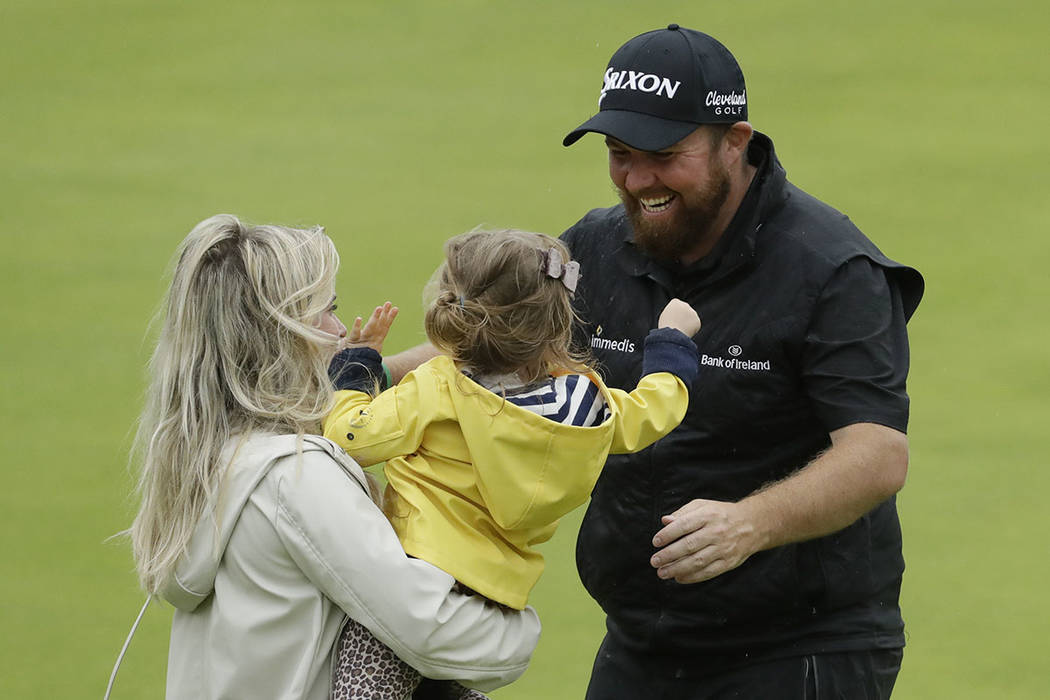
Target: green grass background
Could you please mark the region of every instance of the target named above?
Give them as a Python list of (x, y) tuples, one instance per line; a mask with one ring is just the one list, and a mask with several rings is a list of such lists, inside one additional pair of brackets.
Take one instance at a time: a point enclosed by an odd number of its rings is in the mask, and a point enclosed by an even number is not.
[[(771, 135), (794, 182), (845, 211), (892, 256), (918, 267), (927, 278), (928, 293), (912, 324), (912, 459), (909, 483), (899, 498), (908, 567), (903, 595), (909, 645), (895, 698), (1045, 698), (1050, 609), (1047, 602), (1050, 385), (1047, 312), (1050, 206), (1045, 129), (1050, 104), (1047, 6), (1040, 0), (741, 3), (688, 2), (276, 1), (4, 0), (0, 4), (0, 402), (1, 488), (0, 698), (100, 697), (117, 651), (141, 601), (126, 544), (105, 539), (129, 524), (134, 509), (126, 456), (144, 385), (149, 321), (164, 288), (163, 275), (174, 246), (198, 220), (222, 211), (257, 221), (325, 225), (342, 252), (341, 305), (348, 316), (389, 298), (404, 309), (387, 347), (394, 350), (421, 341), (419, 288), (439, 259), (443, 239), (479, 224), (516, 226), (557, 234), (590, 208), (614, 201), (598, 137), (564, 150), (559, 139), (594, 111), (604, 65), (626, 38), (673, 21), (714, 33), (736, 52), (748, 78), (752, 124)], [(546, 548), (549, 567), (533, 598), (546, 627), (533, 664), (522, 680), (494, 695), (499, 698), (582, 698), (603, 618), (576, 581), (572, 553), (580, 513), (575, 513)], [(117, 682), (117, 698), (161, 697), (170, 609), (149, 612)]]

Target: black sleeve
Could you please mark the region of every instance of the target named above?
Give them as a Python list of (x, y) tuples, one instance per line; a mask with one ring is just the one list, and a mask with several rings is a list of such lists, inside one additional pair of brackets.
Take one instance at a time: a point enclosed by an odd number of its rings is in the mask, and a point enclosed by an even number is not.
[(906, 382), (909, 365), (909, 350), (904, 309), (899, 288), (889, 277), (884, 269), (865, 257), (858, 257), (847, 262), (839, 268), (822, 291), (806, 334), (803, 365), (803, 380), (819, 420), (828, 432), (854, 423), (873, 422), (906, 432), (909, 410)]
[(642, 376), (658, 372), (669, 372), (679, 377), (687, 388), (691, 386), (698, 373), (699, 362), (697, 348), (693, 340), (677, 329), (666, 327), (651, 330), (645, 340)]
[(382, 366), (382, 358), (379, 353), (370, 348), (346, 348), (335, 355), (330, 364), (328, 372), (335, 389), (340, 390), (356, 390), (374, 395), (385, 388), (385, 376)]

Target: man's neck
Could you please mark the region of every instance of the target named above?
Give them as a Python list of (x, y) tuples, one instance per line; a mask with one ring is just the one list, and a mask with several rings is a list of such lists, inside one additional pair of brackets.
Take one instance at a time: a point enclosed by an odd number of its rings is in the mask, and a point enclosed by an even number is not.
[(707, 256), (715, 247), (727, 230), (742, 202), (757, 172), (757, 167), (746, 161), (736, 177), (730, 177), (730, 191), (718, 215), (706, 233), (698, 240), (697, 245), (681, 257), (679, 261), (682, 266), (689, 266)]

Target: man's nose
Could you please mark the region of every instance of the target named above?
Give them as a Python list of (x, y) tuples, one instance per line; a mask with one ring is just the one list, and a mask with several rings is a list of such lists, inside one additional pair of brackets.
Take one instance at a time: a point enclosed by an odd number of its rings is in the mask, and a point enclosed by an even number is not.
[(657, 178), (654, 169), (641, 159), (639, 159), (634, 162), (632, 162), (626, 171), (624, 185), (626, 190), (633, 193), (639, 192), (651, 187), (657, 182)]

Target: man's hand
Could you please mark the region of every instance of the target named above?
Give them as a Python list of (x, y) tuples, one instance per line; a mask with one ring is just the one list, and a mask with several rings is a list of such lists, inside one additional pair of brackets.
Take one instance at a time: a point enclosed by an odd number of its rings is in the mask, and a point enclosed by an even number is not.
[(660, 578), (673, 579), (681, 583), (693, 583), (709, 579), (737, 567), (757, 551), (824, 536), (845, 528), (876, 506), (891, 497), (903, 487), (907, 472), (908, 448), (906, 435), (892, 428), (872, 423), (855, 423), (830, 432), (832, 446), (802, 469), (778, 482), (765, 486), (738, 502), (724, 502), (696, 499), (662, 519), (664, 527), (654, 535), (653, 544), (659, 549), (650, 559)]
[(369, 347), (381, 354), (383, 344), (391, 326), (399, 311), (398, 307), (394, 306), (389, 302), (376, 308), (365, 323), (361, 317), (357, 317), (348, 332), (345, 341), (345, 347), (351, 348), (356, 347)]
[(695, 583), (709, 579), (735, 568), (761, 548), (758, 533), (744, 504), (697, 499), (690, 502), (673, 513), (662, 517), (664, 527), (654, 536), (653, 544), (660, 549), (650, 559), (660, 579), (673, 579), (680, 583)]

